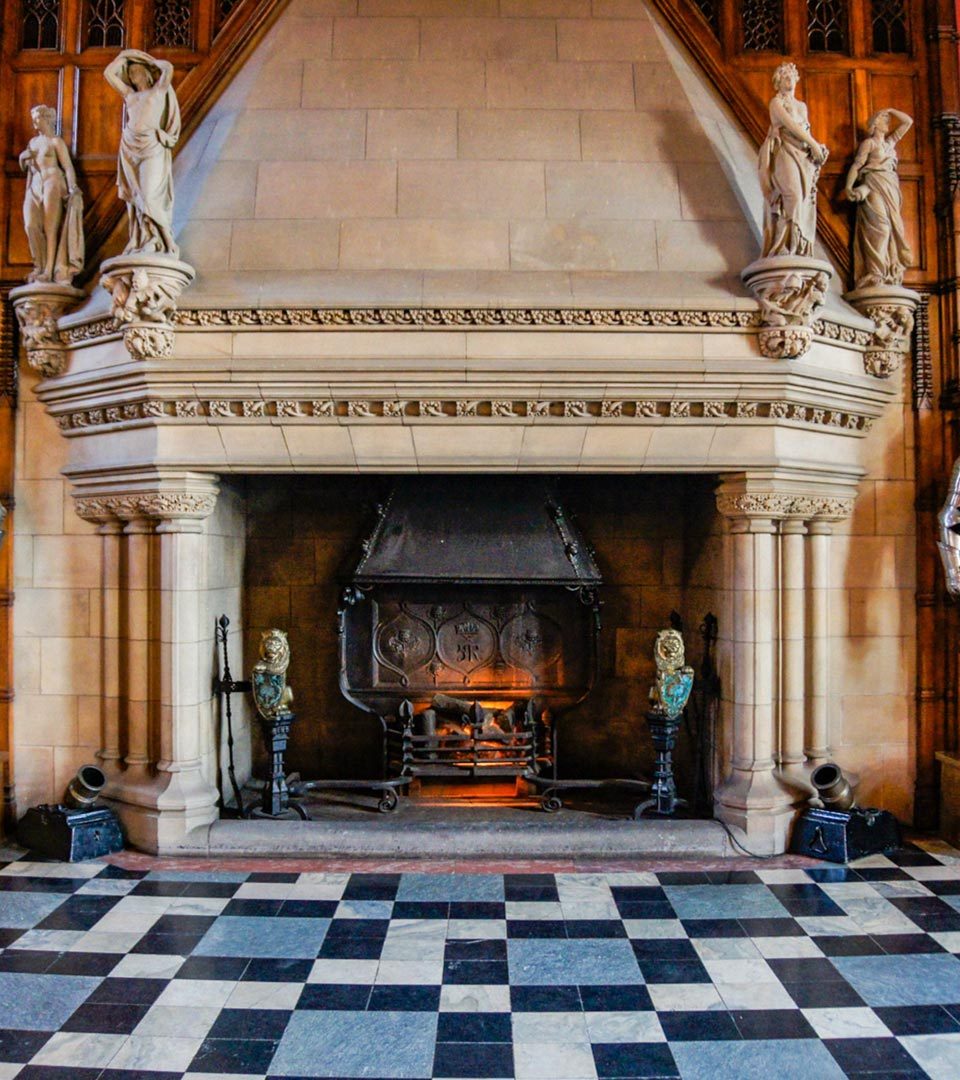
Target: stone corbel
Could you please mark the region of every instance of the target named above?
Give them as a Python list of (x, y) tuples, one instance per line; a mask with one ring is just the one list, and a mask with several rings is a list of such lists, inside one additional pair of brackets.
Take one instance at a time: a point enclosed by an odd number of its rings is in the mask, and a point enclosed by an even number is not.
[(75, 510), (82, 519), (101, 523), (114, 519), (128, 521), (143, 518), (154, 520), (181, 522), (183, 531), (201, 531), (203, 521), (215, 508), (217, 496), (216, 492), (186, 492), (159, 491), (139, 494), (75, 495)]
[(128, 254), (109, 259), (102, 264), (101, 284), (113, 296), (112, 315), (118, 327), (123, 329), (124, 344), (133, 359), (140, 360), (173, 355), (174, 327), (172, 320), (181, 293), (193, 280), (195, 273), (190, 265), (171, 256), (156, 254)]
[(853, 290), (845, 294), (845, 299), (863, 315), (874, 322), (875, 328), (872, 339), (865, 352), (864, 363), (868, 374), (884, 379), (896, 372), (910, 352), (916, 312), (922, 298), (918, 292), (896, 285), (876, 285)]
[(782, 255), (758, 259), (745, 268), (740, 276), (757, 300), (761, 308), (760, 350), (763, 355), (772, 359), (798, 359), (808, 351), (813, 339), (813, 322), (824, 301), (833, 271), (829, 263), (807, 257)]
[(12, 289), (9, 294), (20, 328), (21, 340), (29, 367), (47, 379), (63, 374), (67, 364), (67, 352), (57, 321), (86, 297), (83, 291), (64, 284), (35, 282)]

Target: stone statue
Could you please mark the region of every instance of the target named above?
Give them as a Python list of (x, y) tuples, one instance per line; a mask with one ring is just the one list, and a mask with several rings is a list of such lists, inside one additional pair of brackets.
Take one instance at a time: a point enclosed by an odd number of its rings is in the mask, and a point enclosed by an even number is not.
[(55, 283), (68, 286), (84, 265), (83, 204), (73, 164), (66, 143), (57, 133), (57, 112), (48, 105), (36, 105), (31, 110), (31, 118), (37, 133), (19, 157), (20, 168), (28, 174), (23, 207), (24, 222), (34, 267), (28, 278), (29, 282)]
[(287, 685), (286, 674), (290, 661), (290, 651), (286, 632), (273, 628), (262, 633), (260, 648), (260, 659), (254, 666), (251, 678), (252, 692), (259, 715), (265, 720), (272, 720), (288, 712), (293, 700), (293, 690)]
[(656, 682), (650, 691), (651, 706), (671, 719), (679, 717), (685, 707), (693, 686), (694, 676), (693, 668), (685, 665), (685, 653), (683, 640), (680, 632), (674, 629), (665, 629), (658, 632), (654, 647), (654, 658), (657, 670)]
[(901, 193), (898, 175), (896, 146), (913, 124), (912, 118), (903, 112), (890, 108), (878, 111), (869, 122), (866, 137), (860, 144), (846, 179), (845, 194), (857, 207), (854, 247), (854, 281), (856, 289), (880, 285), (902, 285), (905, 269), (912, 264), (912, 253), (906, 240), (901, 210)]
[(816, 227), (817, 180), (820, 168), (827, 160), (828, 150), (811, 136), (806, 105), (794, 97), (799, 74), (795, 64), (783, 63), (778, 66), (773, 77), (776, 94), (769, 105), (770, 127), (759, 152), (759, 176), (765, 201), (762, 257), (784, 255), (813, 256)]
[(124, 254), (156, 253), (179, 257), (179, 250), (172, 235), (173, 192), (171, 151), (179, 139), (181, 124), (178, 100), (171, 84), (174, 68), (168, 61), (156, 59), (141, 51), (129, 49), (120, 53), (104, 72), (105, 78), (124, 98), (125, 114), (118, 159), (118, 187), (120, 196), (127, 205), (129, 237)]

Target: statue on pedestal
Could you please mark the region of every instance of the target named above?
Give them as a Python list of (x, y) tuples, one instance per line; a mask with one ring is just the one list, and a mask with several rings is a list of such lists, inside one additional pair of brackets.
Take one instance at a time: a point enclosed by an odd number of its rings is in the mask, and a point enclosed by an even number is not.
[(69, 286), (84, 264), (83, 203), (70, 154), (65, 142), (57, 132), (57, 112), (47, 105), (36, 105), (31, 110), (31, 118), (37, 133), (19, 157), (20, 168), (28, 174), (23, 207), (24, 223), (34, 267), (28, 278), (29, 282), (53, 283)]
[(898, 163), (896, 146), (913, 124), (912, 118), (899, 110), (887, 108), (876, 113), (869, 123), (866, 137), (860, 144), (846, 179), (845, 194), (857, 207), (854, 246), (854, 274), (855, 290), (880, 285), (902, 285), (905, 269), (912, 264), (913, 256), (906, 239), (901, 210), (902, 199), (897, 168)]
[(143, 51), (128, 49), (120, 53), (104, 72), (105, 79), (124, 97), (125, 115), (118, 160), (118, 188), (121, 199), (127, 204), (129, 238), (124, 253), (158, 253), (178, 257), (179, 251), (172, 234), (173, 195), (171, 150), (179, 140), (181, 124), (178, 100), (172, 86), (173, 66), (168, 61), (156, 59)]
[(275, 628), (262, 632), (260, 648), (260, 658), (253, 668), (251, 678), (252, 693), (258, 713), (265, 720), (274, 720), (278, 715), (288, 713), (293, 700), (293, 690), (287, 684), (286, 674), (290, 661), (290, 651), (287, 635), (284, 631)]
[(813, 257), (817, 212), (817, 181), (820, 169), (828, 157), (828, 149), (811, 135), (806, 104), (794, 97), (799, 74), (795, 64), (783, 63), (774, 71), (773, 82), (777, 93), (769, 104), (770, 128), (759, 152), (759, 175), (765, 202), (762, 258), (786, 254)]

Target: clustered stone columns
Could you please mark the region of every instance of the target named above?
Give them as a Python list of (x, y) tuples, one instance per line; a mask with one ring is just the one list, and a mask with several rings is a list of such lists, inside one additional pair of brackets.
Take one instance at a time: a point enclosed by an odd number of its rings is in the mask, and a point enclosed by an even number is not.
[(191, 829), (212, 822), (217, 816), (215, 785), (203, 773), (201, 757), (203, 710), (211, 695), (209, 679), (202, 670), (203, 623), (206, 553), (203, 521), (215, 508), (217, 492), (216, 478), (190, 473), (175, 490), (164, 480), (152, 490), (75, 494), (77, 512), (82, 518), (98, 523), (103, 546), (104, 566), (101, 589), (102, 637), (102, 748), (99, 755), (108, 779), (107, 795), (113, 799), (133, 845), (148, 850), (170, 850)]
[(716, 793), (717, 816), (743, 832), (745, 846), (760, 855), (785, 851), (795, 805), (810, 792), (809, 770), (829, 755), (828, 709), (829, 661), (828, 595), (831, 522), (849, 514), (853, 499), (847, 496), (795, 494), (781, 491), (751, 491), (742, 478), (723, 483), (717, 495), (718, 510), (728, 519), (732, 548), (733, 678), (728, 697), (732, 705), (733, 734), (730, 773)]

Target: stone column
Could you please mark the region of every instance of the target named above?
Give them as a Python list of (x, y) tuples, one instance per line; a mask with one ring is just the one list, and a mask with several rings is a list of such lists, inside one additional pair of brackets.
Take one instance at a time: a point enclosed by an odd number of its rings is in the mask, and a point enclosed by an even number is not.
[(807, 548), (808, 564), (808, 646), (809, 656), (805, 750), (808, 767), (813, 768), (827, 760), (830, 756), (829, 713), (829, 586), (830, 540), (832, 529), (830, 521), (818, 518), (811, 521), (808, 528)]
[(807, 530), (803, 519), (792, 517), (784, 520), (781, 526), (781, 698), (779, 763), (782, 772), (799, 779), (804, 774), (806, 665), (805, 544)]
[(729, 518), (733, 553), (734, 654), (733, 659), (733, 752), (730, 775), (715, 794), (716, 816), (742, 831), (744, 847), (761, 855), (784, 851), (786, 847), (788, 826), (792, 819), (793, 795), (777, 776), (775, 758), (779, 751), (775, 721), (778, 699), (775, 677), (779, 641), (778, 626), (780, 590), (776, 514), (779, 505), (761, 496), (744, 493), (736, 494), (720, 490), (717, 507)]
[[(217, 494), (216, 478), (192, 473), (174, 478), (140, 478), (134, 491), (118, 492), (119, 483), (98, 480), (108, 493), (91, 492), (92, 484), (77, 495), (77, 511), (84, 519), (101, 521), (105, 555), (101, 599), (104, 618), (104, 659), (102, 686), (104, 725), (103, 761), (115, 761), (109, 791), (133, 845), (152, 851), (172, 851), (191, 829), (216, 819), (218, 791), (201, 775), (201, 705), (211, 697), (211, 673), (203, 666), (213, 647), (204, 641), (201, 624), (207, 553), (202, 520), (214, 510)], [(111, 703), (119, 697), (116, 713)]]

